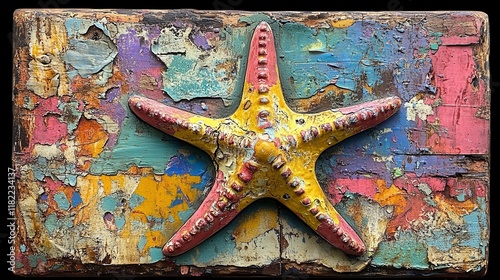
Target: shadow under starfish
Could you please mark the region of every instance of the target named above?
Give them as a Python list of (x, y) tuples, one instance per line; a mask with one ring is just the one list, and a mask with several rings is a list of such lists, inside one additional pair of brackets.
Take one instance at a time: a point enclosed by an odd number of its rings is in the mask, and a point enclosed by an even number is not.
[(256, 200), (264, 198), (275, 198), (291, 210), (318, 234), (331, 244), (347, 254), (360, 256), (366, 252), (365, 245), (356, 232), (335, 209), (320, 187), (315, 174), (315, 162), (323, 151), (347, 138), (382, 122), (394, 114), (402, 104), (398, 97), (390, 97), (339, 109), (310, 114), (300, 114), (291, 110), (286, 104), (279, 79), (274, 38), (270, 26), (262, 21), (255, 30), (251, 42), (241, 102), (235, 112), (227, 118), (212, 119), (181, 110), (144, 97), (134, 96), (129, 99), (129, 106), (137, 116), (158, 129), (205, 151), (211, 156), (216, 167), (216, 180), (210, 191), (198, 209), (170, 239), (164, 247), (162, 252), (167, 256), (175, 256), (190, 250), (227, 225), (243, 209)]

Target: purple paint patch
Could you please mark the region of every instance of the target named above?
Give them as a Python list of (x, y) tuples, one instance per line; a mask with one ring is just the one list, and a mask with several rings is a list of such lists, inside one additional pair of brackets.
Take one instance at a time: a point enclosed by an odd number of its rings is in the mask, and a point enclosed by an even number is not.
[(199, 32), (198, 32), (191, 37), (193, 43), (199, 48), (203, 50), (208, 50), (212, 47), (208, 44), (208, 42), (204, 35)]
[(118, 53), (116, 61), (120, 72), (125, 74), (126, 87), (122, 86), (122, 91), (125, 87), (128, 91), (123, 93), (140, 93), (155, 98), (160, 99), (164, 97), (162, 89), (162, 84), (158, 84), (152, 89), (148, 87), (144, 87), (141, 82), (141, 78), (145, 74), (150, 77), (161, 83), (162, 79), (162, 74), (165, 68), (164, 64), (155, 57), (151, 50), (151, 42), (159, 36), (161, 30), (157, 27), (152, 27), (147, 32), (148, 38), (136, 33), (135, 29), (129, 29), (129, 33), (124, 34), (117, 38)]

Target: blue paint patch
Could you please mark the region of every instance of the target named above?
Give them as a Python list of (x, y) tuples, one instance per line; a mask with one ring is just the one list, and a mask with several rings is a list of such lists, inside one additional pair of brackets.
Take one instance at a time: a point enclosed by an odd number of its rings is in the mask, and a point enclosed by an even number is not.
[(67, 210), (70, 208), (70, 204), (64, 192), (59, 192), (54, 195), (54, 200), (55, 200), (57, 204), (59, 209)]
[(44, 192), (44, 194), (43, 192), (40, 196), (40, 199), (43, 201), (47, 201), (48, 195), (48, 194)]
[(149, 249), (149, 255), (151, 259), (151, 262), (156, 262), (162, 260), (164, 256), (162, 250), (162, 248), (158, 248), (154, 247)]
[[(173, 156), (169, 161), (166, 166), (165, 170), (165, 174), (171, 176), (188, 174), (192, 176), (201, 176), (201, 183), (193, 184), (192, 187), (201, 190), (203, 190), (211, 180), (215, 171), (213, 164), (210, 158), (198, 153), (191, 153), (187, 155), (180, 154)], [(175, 204), (171, 204), (173, 206), (183, 202), (176, 199)]]
[(25, 244), (21, 244), (20, 247), (21, 252), (24, 252), (22, 253), (26, 252), (26, 245)]
[(172, 208), (183, 203), (184, 202), (183, 198), (183, 194), (180, 188), (178, 186), (177, 191), (177, 193), (175, 198), (171, 203), (169, 207), (170, 208)]
[(147, 240), (146, 236), (142, 235), (141, 235), (139, 239), (138, 246), (139, 251), (142, 251), (144, 248), (147, 242)]
[(78, 191), (74, 191), (76, 192), (73, 192), (72, 200), (71, 201), (72, 207), (76, 207), (82, 203), (82, 199), (80, 193)]
[(205, 37), (201, 32), (197, 32), (191, 36), (192, 43), (198, 47), (200, 49), (205, 51), (210, 49), (211, 47), (208, 43), (207, 39)]

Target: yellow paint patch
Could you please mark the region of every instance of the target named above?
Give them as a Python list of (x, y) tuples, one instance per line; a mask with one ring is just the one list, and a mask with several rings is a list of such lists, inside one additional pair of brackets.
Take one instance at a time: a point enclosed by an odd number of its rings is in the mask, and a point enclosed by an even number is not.
[[(189, 209), (189, 205), (186, 201), (192, 202), (200, 195), (200, 191), (196, 189), (191, 188), (191, 186), (201, 182), (200, 176), (180, 175), (167, 176), (169, 175), (156, 176), (152, 173), (142, 177), (134, 193), (144, 198), (143, 202), (133, 209), (133, 218), (145, 222), (146, 217), (154, 217), (166, 219), (170, 217), (178, 217), (179, 212), (185, 211)], [(171, 207), (173, 200), (182, 199), (183, 203), (177, 204)], [(176, 220), (173, 227), (180, 226), (181, 220)], [(157, 180), (158, 176), (161, 179)]]
[(337, 28), (346, 28), (354, 24), (355, 22), (355, 20), (353, 19), (341, 19), (333, 21), (330, 22), (332, 27)]
[(259, 209), (259, 215), (246, 215), (241, 218), (237, 227), (234, 229), (233, 234), (236, 244), (245, 243), (249, 242), (254, 239), (272, 229), (277, 227), (278, 219), (278, 214), (276, 209)]
[(404, 210), (406, 206), (407, 202), (403, 191), (394, 185), (392, 185), (388, 189), (384, 180), (377, 180), (378, 192), (374, 196), (374, 200), (382, 206), (394, 206), (394, 214), (396, 215), (401, 214)]
[[(77, 210), (75, 218), (74, 225), (84, 224), (87, 230), (107, 240), (106, 248), (116, 248), (120, 257), (113, 261), (114, 264), (126, 263), (149, 262), (149, 252), (151, 248), (161, 248), (175, 230), (179, 228), (183, 222), (181, 212), (191, 210), (192, 202), (196, 201), (201, 195), (202, 191), (191, 186), (201, 182), (201, 178), (197, 176), (185, 175), (155, 175), (152, 168), (142, 168), (132, 167), (126, 172), (115, 175), (89, 175), (77, 178), (77, 185), (86, 187), (79, 187), (83, 205)], [(104, 197), (121, 192), (123, 200), (119, 210), (111, 211), (115, 218), (115, 223), (119, 217), (125, 223), (111, 232), (105, 225), (103, 218), (104, 214), (101, 203)], [(145, 243), (140, 244), (142, 235), (146, 238)], [(87, 262), (94, 262), (96, 259), (88, 259)], [(93, 244), (93, 240), (88, 240), (89, 244)]]
[(27, 82), (27, 87), (36, 94), (44, 98), (57, 95), (61, 96), (70, 93), (68, 76), (66, 74), (65, 65), (61, 58), (67, 47), (67, 37), (64, 22), (52, 19), (41, 18), (38, 25), (33, 25), (29, 44), (30, 48), (30, 54), (33, 59), (29, 63), (30, 76)]

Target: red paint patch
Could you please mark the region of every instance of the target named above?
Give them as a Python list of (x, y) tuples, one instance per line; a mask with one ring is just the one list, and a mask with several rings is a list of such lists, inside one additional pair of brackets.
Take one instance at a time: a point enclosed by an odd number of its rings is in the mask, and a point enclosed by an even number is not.
[(449, 192), (450, 196), (455, 197), (461, 197), (460, 199), (466, 200), (470, 198), (475, 196), (480, 197), (486, 197), (486, 187), (484, 182), (476, 179), (464, 178), (447, 178), (447, 184), (449, 187)]

